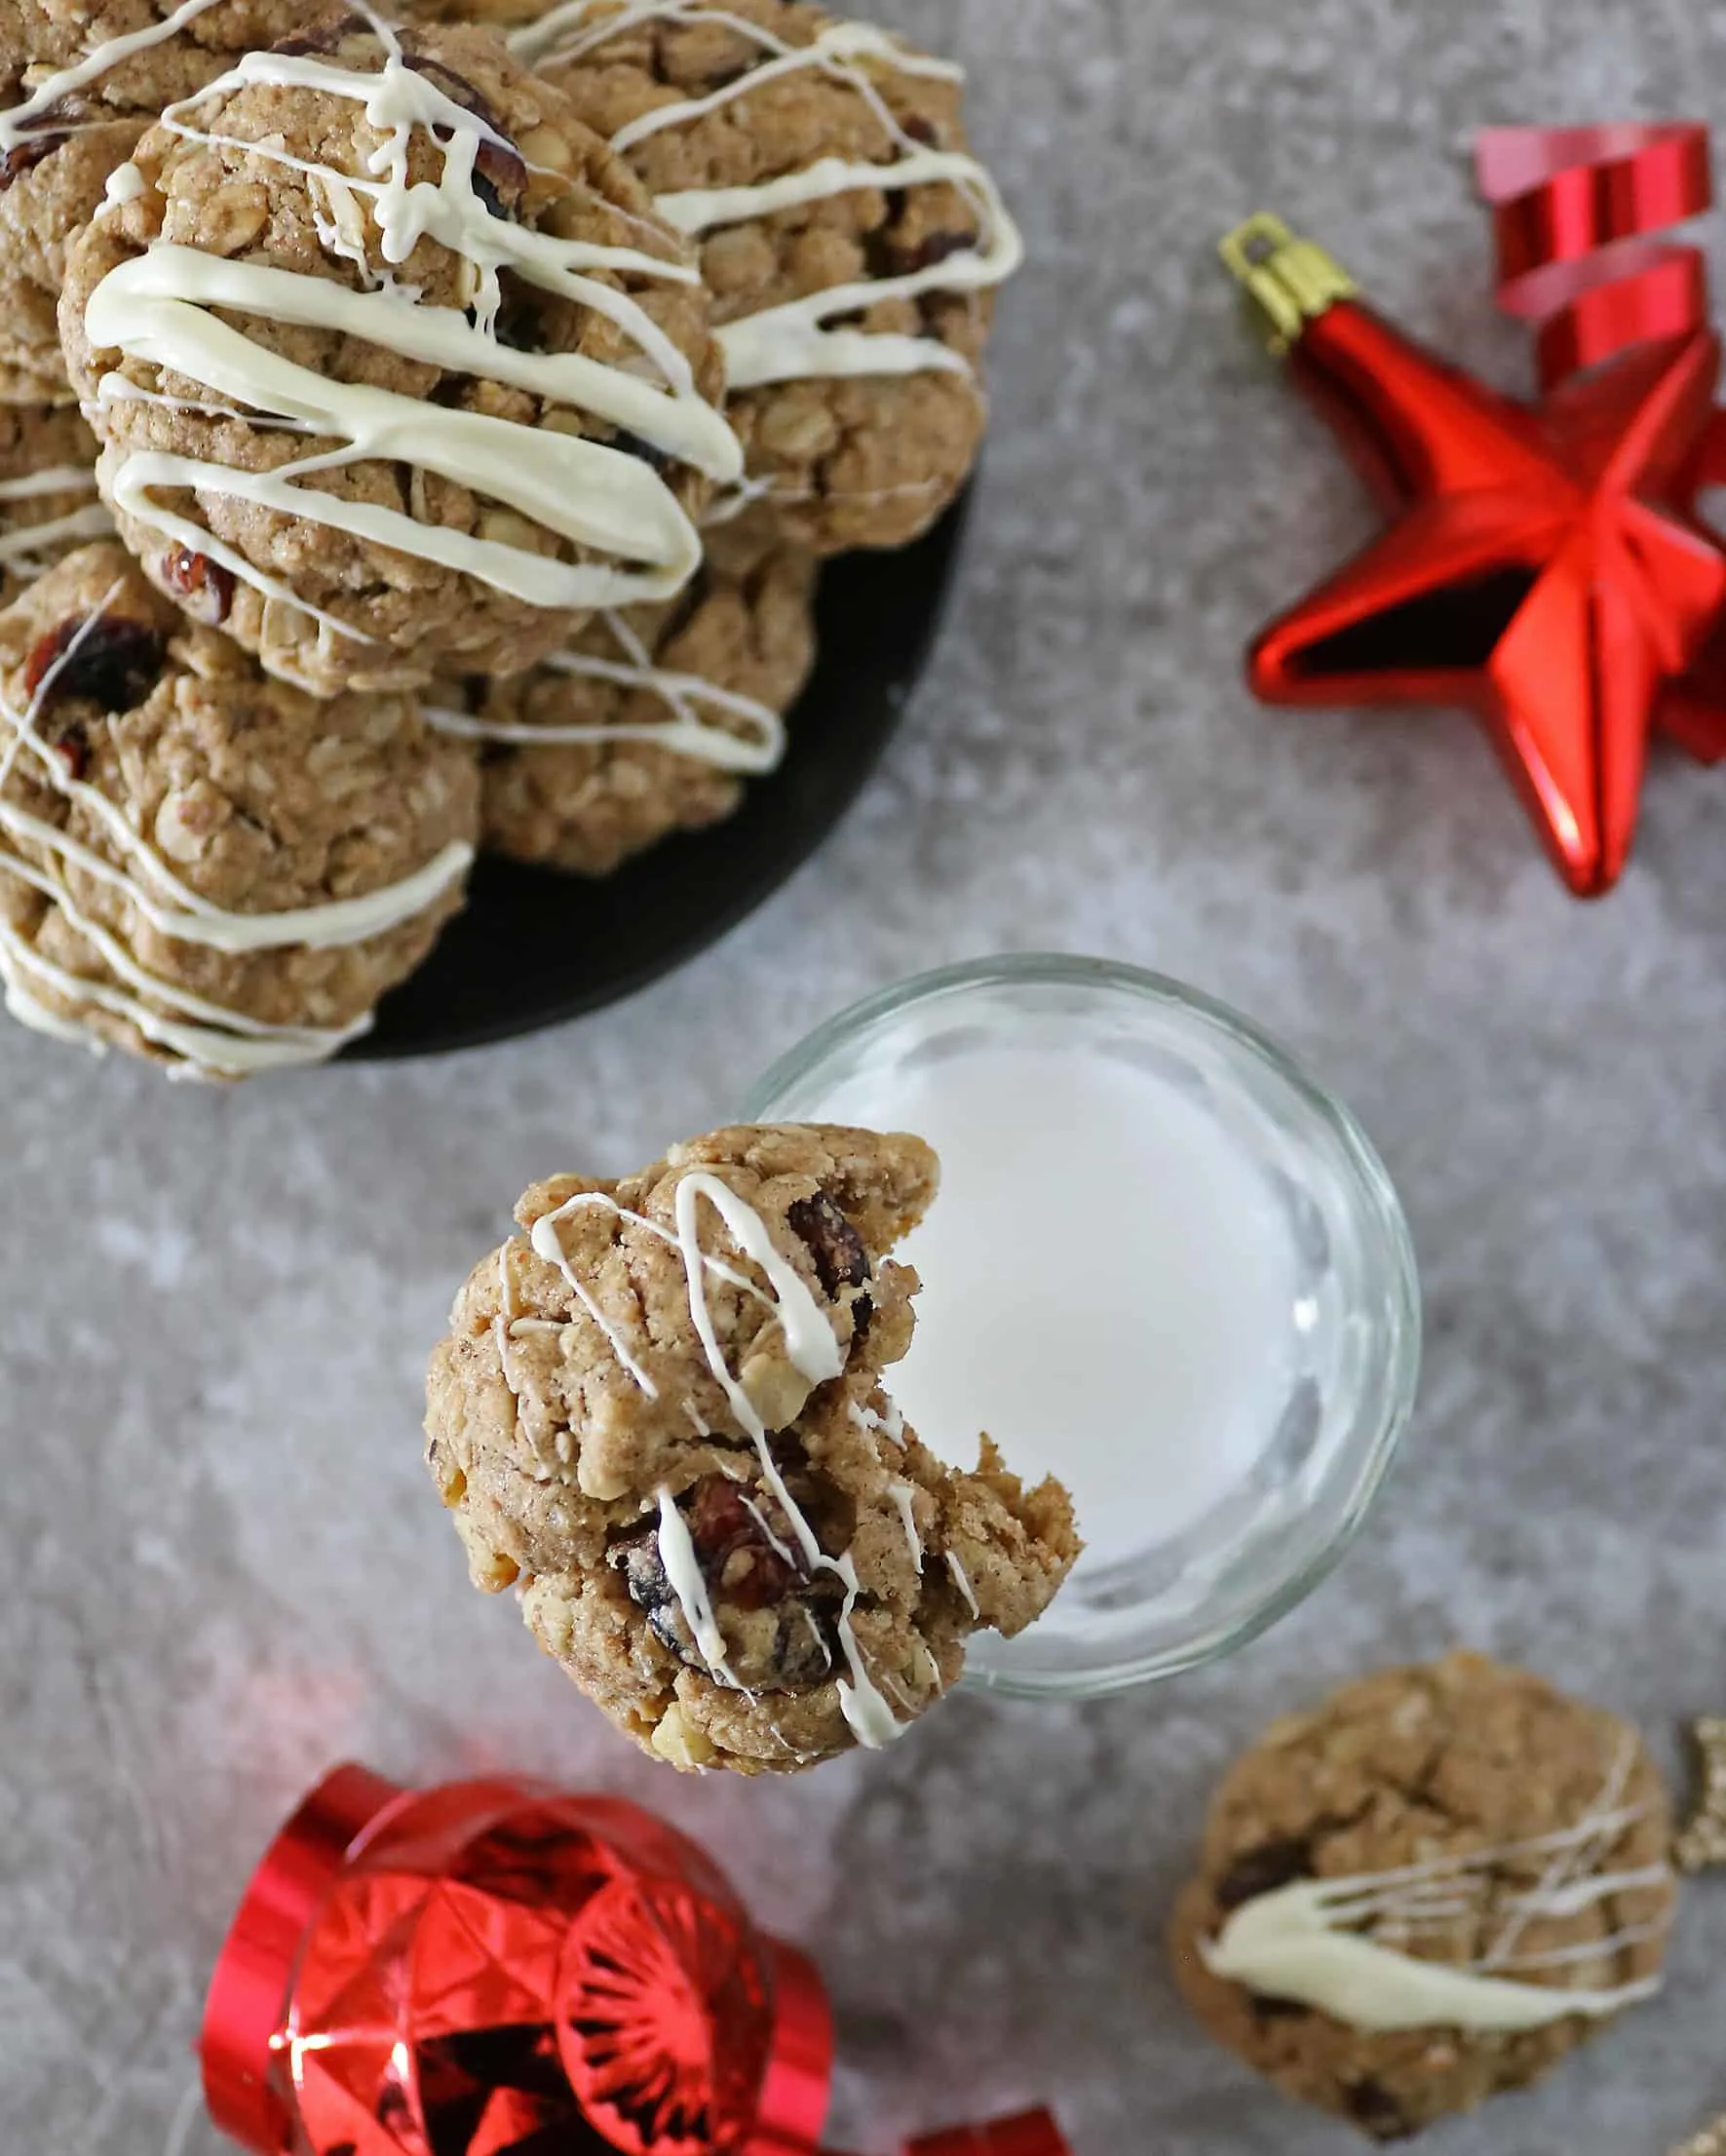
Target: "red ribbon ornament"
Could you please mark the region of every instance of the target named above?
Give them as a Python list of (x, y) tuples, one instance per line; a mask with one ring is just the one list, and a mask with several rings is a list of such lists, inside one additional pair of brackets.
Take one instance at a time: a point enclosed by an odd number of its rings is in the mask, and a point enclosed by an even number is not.
[[(1649, 239), (1707, 213), (1714, 205), (1709, 134), (1703, 122), (1559, 130), (1490, 130), (1477, 140), (1477, 174), (1481, 196), (1494, 210), (1499, 304), (1507, 313), (1538, 324), (1537, 354), (1543, 385), (1550, 389), (1640, 344), (1712, 333), (1707, 259), (1700, 247)], [(1658, 724), (1697, 759), (1709, 765), (1726, 759), (1726, 626), (1721, 622), (1685, 676), (1671, 684), (1658, 708)], [(1726, 410), (1714, 410), (1678, 497), (1695, 514), (1704, 489), (1726, 484)]]
[(1699, 124), (1553, 130), (1502, 129), (1483, 132), (1477, 147), (1477, 178), (1482, 198), (1493, 208), (1498, 262), (1497, 301), (1506, 313), (1538, 324), (1537, 355), (1543, 387), (1549, 390), (1640, 343), (1689, 335), (1708, 326), (1707, 267), (1700, 249), (1647, 239), (1707, 212), (1713, 200), (1708, 133)]
[[(314, 1790), (267, 1852), (245, 1897), (211, 1981), (201, 2042), (205, 2095), (215, 2126), (260, 2156), (821, 2156), (833, 2057), (832, 2020), (819, 1975), (800, 1953), (757, 1930), (705, 1851), (633, 1804), (495, 1779), (412, 1793), (350, 1765)], [(903, 2156), (1071, 2156), (1051, 2116), (1044, 2112), (912, 2141)]]
[(1460, 703), (1482, 718), (1563, 878), (1578, 897), (1601, 896), (1621, 877), (1635, 834), (1649, 736), (1658, 725), (1704, 762), (1726, 758), (1726, 544), (1700, 513), (1703, 488), (1726, 481), (1726, 422), (1715, 403), (1722, 362), (1701, 251), (1657, 236), (1712, 204), (1707, 135), (1697, 126), (1493, 131), (1480, 138), (1478, 182), (1495, 214), (1500, 305), (1535, 326), (1543, 397), (1531, 405), (1497, 394), (1421, 346), (1370, 308), (1342, 270), (1272, 220), (1256, 219), (1224, 248), (1232, 268), (1260, 301), (1293, 371), (1396, 520), (1393, 528), (1259, 637), (1248, 675), (1264, 701), (1294, 706)]

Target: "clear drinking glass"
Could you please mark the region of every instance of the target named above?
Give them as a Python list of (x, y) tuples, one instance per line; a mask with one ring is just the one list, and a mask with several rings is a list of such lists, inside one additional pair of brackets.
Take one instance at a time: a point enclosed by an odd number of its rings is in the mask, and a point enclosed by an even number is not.
[(1292, 1610), (1328, 1575), (1361, 1528), (1394, 1456), (1416, 1397), (1420, 1350), (1420, 1295), (1411, 1239), (1389, 1174), (1357, 1122), (1279, 1047), (1234, 1012), (1176, 982), (1112, 962), (1029, 954), (979, 961), (901, 983), (830, 1020), (757, 1084), (745, 1113), (752, 1122), (869, 1121), (856, 1109), (885, 1077), (1011, 1047), (1108, 1056), (1155, 1075), (1214, 1119), (1249, 1161), (1287, 1226), (1297, 1275), (1284, 1340), (1266, 1342), (1289, 1380), (1247, 1473), (1196, 1522), (1162, 1540), (1148, 1521), (1144, 1544), (1131, 1559), (1081, 1567), (1046, 1617), (1016, 1642), (982, 1635), (972, 1651), (967, 1680), (1022, 1698), (1093, 1698), (1192, 1669), (1236, 1651)]

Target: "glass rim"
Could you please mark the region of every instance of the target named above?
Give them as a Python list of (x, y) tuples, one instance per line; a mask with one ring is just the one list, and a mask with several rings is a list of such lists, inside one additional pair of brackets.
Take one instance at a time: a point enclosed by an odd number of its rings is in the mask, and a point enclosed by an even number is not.
[(1219, 1621), (1177, 1646), (1097, 1654), (1093, 1665), (1064, 1671), (969, 1669), (964, 1683), (1000, 1697), (1033, 1701), (1103, 1699), (1210, 1666), (1244, 1649), (1290, 1615), (1329, 1578), (1356, 1544), (1395, 1464), (1417, 1399), (1424, 1339), (1418, 1261), (1408, 1219), (1389, 1171), (1358, 1117), (1282, 1044), (1233, 1007), (1168, 976), (1121, 961), (1049, 952), (1019, 952), (960, 962), (913, 976), (876, 991), (825, 1020), (777, 1060), (749, 1091), (745, 1120), (760, 1122), (792, 1091), (881, 1021), (962, 991), (994, 987), (1087, 988), (1125, 995), (1199, 1020), (1263, 1066), (1321, 1123), (1340, 1148), (1362, 1198), (1362, 1215), (1382, 1246), (1388, 1319), (1377, 1425), (1353, 1475), (1344, 1504), (1317, 1549), (1239, 1615)]

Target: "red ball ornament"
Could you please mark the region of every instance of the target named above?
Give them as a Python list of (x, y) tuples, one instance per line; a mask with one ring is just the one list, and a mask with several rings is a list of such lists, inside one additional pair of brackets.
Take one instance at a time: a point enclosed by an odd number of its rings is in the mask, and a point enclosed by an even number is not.
[[(819, 2156), (832, 2065), (832, 2024), (819, 1975), (799, 1953), (756, 1929), (720, 1873), (697, 1845), (632, 1804), (498, 1779), (407, 1792), (359, 1767), (342, 1767), (313, 1791), (272, 1845), (249, 1888), (212, 1978), (201, 2042), (205, 2097), (216, 2127), (260, 2156)], [(913, 2143), (905, 2156), (1071, 2156), (1048, 2113)]]
[(1536, 404), (1502, 397), (1413, 341), (1364, 303), (1346, 272), (1273, 217), (1253, 218), (1224, 244), (1224, 257), (1265, 317), (1274, 344), (1396, 520), (1391, 530), (1259, 636), (1249, 657), (1249, 682), (1265, 702), (1292, 706), (1464, 704), (1483, 719), (1562, 877), (1579, 898), (1605, 894), (1622, 875), (1633, 841), (1650, 732), (1659, 722), (1705, 761), (1726, 755), (1726, 545), (1698, 514), (1700, 489), (1721, 477), (1720, 343), (1707, 320), (1706, 275), (1695, 250), (1649, 246), (1640, 235), (1706, 208), (1710, 198), (1707, 137), (1696, 128), (1503, 133), (1482, 139), (1481, 186), (1498, 207), (1502, 302), (1546, 323), (1540, 347), (1545, 393)]

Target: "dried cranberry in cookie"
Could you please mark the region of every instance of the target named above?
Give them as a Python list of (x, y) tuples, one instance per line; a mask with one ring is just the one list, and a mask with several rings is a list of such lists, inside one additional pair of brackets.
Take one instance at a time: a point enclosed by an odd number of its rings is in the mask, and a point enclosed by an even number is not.
[(534, 1636), (624, 1732), (678, 1768), (794, 1773), (855, 1746), (882, 1747), (935, 1704), (962, 1673), (967, 1637), (984, 1626), (1016, 1634), (1046, 1608), (1079, 1554), (1068, 1497), (1055, 1482), (1027, 1493), (986, 1444), (976, 1475), (949, 1470), (901, 1423), (882, 1384), (910, 1342), (915, 1275), (887, 1255), (934, 1200), (939, 1166), (920, 1139), (857, 1131), (786, 1127), (728, 1130), (679, 1147), (642, 1174), (612, 1184), (564, 1175), (527, 1192), (517, 1212), (523, 1234), (481, 1261), (462, 1291), (428, 1379), (428, 1462), (482, 1589), (518, 1587)]
[(1622, 2013), (1657, 1991), (1674, 1907), (1670, 1809), (1661, 1775), (1636, 1731), (1610, 1714), (1565, 1697), (1540, 1678), (1463, 1653), (1430, 1667), (1384, 1672), (1274, 1727), (1226, 1778), (1211, 1809), (1199, 1874), (1181, 1900), (1172, 1930), (1177, 1978), (1208, 2031), (1286, 2093), (1344, 2118), (1372, 2139), (1396, 2142), (1497, 2095), (1530, 2085)]
[(671, 831), (709, 827), (735, 813), (748, 779), (776, 769), (786, 745), (785, 717), (808, 677), (815, 656), (812, 556), (770, 539), (767, 545), (711, 553), (680, 598), (660, 606), (608, 611), (542, 665), (510, 678), (441, 681), (427, 697), (431, 723), (480, 748), (483, 845), (500, 854), (587, 875), (605, 875)]
[(267, 45), (321, 19), (316, 0), (30, 0), (0, 8), (0, 401), (18, 404), (67, 403), (71, 397), (55, 316), (70, 243), (101, 204), (107, 181), (168, 103), (191, 95), (253, 47)]
[(729, 367), (732, 418), (748, 449), (749, 487), (767, 496), (790, 536), (824, 553), (906, 543), (928, 527), (954, 497), (975, 461), (987, 418), (979, 368), (996, 289), (1019, 265), (1021, 243), (993, 180), (969, 151), (961, 118), (963, 71), (869, 25), (835, 19), (808, 0), (566, 0), (513, 36), (515, 48), (559, 87), (648, 184), (665, 218), (699, 244)]
[(73, 554), (0, 613), (0, 986), (15, 1017), (46, 1033), (96, 1047), (118, 1045), (190, 1074), (229, 1078), (327, 1058), (364, 1028), (377, 998), (415, 969), (459, 903), (478, 823), (478, 778), (465, 751), (431, 732), (406, 699), (350, 695), (323, 703), (267, 678), (249, 656), (215, 631), (190, 623), (146, 583), (117, 543)]
[(103, 446), (97, 477), (126, 542), (161, 588), (183, 600), (186, 559), (208, 563), (198, 593), (269, 672), (317, 693), (418, 686), (436, 674), (514, 672), (545, 658), (599, 609), (673, 599), (701, 560), (692, 512), (741, 469), (740, 446), (715, 405), (723, 375), (690, 249), (653, 214), (643, 188), (552, 90), (480, 30), (408, 31), (352, 19), (243, 60), (145, 135), (73, 255), (60, 315), (68, 361)]

